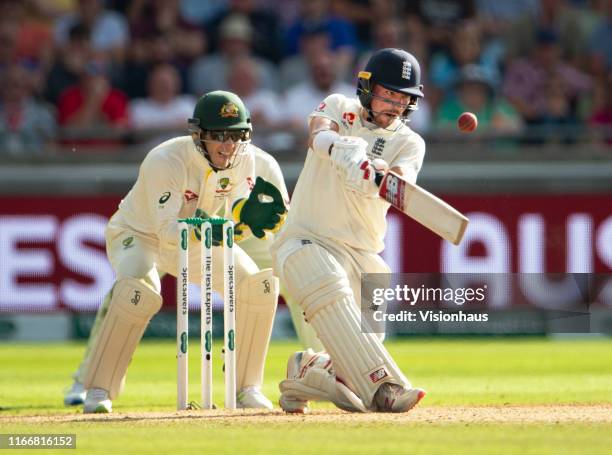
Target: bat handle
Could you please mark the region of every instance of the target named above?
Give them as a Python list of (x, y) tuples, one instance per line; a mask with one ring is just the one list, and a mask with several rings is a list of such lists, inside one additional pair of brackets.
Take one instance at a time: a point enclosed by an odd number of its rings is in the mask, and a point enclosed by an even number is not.
[(374, 180), (377, 186), (381, 187), (380, 186), (382, 183), (385, 174), (381, 172), (376, 172), (376, 174)]

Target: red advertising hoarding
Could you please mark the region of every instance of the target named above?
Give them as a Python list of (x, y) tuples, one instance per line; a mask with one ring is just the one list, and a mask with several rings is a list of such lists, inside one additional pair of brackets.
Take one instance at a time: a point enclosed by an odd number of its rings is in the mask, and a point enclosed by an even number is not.
[[(396, 212), (390, 213), (387, 246), (384, 256), (394, 272), (453, 272), (476, 273), (511, 272), (598, 272), (603, 273), (612, 271), (612, 194), (584, 195), (474, 195), (442, 197), (470, 218), (470, 224), (462, 244), (458, 247), (443, 241), (413, 221)], [(104, 230), (107, 219), (116, 209), (121, 196), (79, 197), (32, 197), (0, 196), (0, 312), (44, 312), (65, 309), (76, 311), (94, 311), (113, 282), (113, 273), (104, 253)], [(174, 306), (174, 281), (167, 278), (164, 282), (164, 301)]]

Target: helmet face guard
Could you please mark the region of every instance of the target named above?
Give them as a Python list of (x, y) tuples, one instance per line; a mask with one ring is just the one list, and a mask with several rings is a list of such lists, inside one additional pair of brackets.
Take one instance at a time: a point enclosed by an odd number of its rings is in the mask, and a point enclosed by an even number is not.
[(198, 151), (205, 157), (213, 169), (221, 170), (213, 163), (206, 143), (212, 143), (222, 144), (229, 143), (237, 144), (232, 161), (224, 169), (234, 167), (238, 162), (237, 158), (246, 152), (251, 139), (252, 128), (250, 114), (239, 97), (231, 92), (221, 91), (215, 91), (206, 94), (199, 99), (194, 110), (193, 118), (188, 119), (188, 130)]
[[(251, 129), (238, 129), (212, 130), (202, 129), (199, 125), (199, 119), (195, 118), (188, 119), (189, 128), (189, 132), (193, 140), (197, 150), (205, 157), (213, 169), (218, 170), (223, 170), (235, 167), (239, 162), (239, 157), (243, 155), (247, 150), (247, 146), (251, 141)], [(233, 158), (227, 167), (221, 169), (214, 164), (206, 143), (222, 144), (227, 143), (234, 143), (236, 147)]]
[[(369, 60), (364, 71), (359, 71), (358, 78), (357, 94), (362, 105), (368, 112), (370, 117), (374, 117), (371, 107), (372, 100), (376, 97), (373, 92), (375, 85), (380, 85), (389, 90), (409, 95), (409, 102), (401, 116), (402, 121), (406, 121), (410, 113), (418, 109), (418, 99), (424, 97), (423, 86), (420, 82), (420, 66), (415, 57), (403, 50), (387, 48), (375, 52)], [(392, 102), (390, 99), (385, 101)]]

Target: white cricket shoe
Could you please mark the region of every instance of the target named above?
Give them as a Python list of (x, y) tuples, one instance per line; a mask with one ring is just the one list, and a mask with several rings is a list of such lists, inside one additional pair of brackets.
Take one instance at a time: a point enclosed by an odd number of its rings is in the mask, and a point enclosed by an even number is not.
[(301, 364), (305, 356), (311, 357), (314, 353), (310, 348), (309, 350), (296, 352), (288, 358), (286, 377), (287, 379), (281, 382), (279, 386), (281, 393), (279, 404), (284, 411), (288, 413), (295, 413), (304, 414), (309, 412), (308, 403), (308, 398), (298, 390), (292, 390), (296, 380), (300, 378)]
[(424, 390), (416, 388), (406, 388), (398, 384), (390, 383), (383, 383), (375, 393), (373, 401), (373, 407), (375, 412), (385, 412), (398, 413), (407, 412), (417, 405), (426, 394)]
[(86, 391), (83, 384), (75, 380), (69, 389), (65, 391), (64, 398), (64, 406), (74, 406), (83, 404), (86, 396)]
[(309, 349), (305, 351), (296, 352), (289, 358), (287, 368), (287, 378), (278, 385), (281, 392), (279, 403), (284, 411), (290, 413), (299, 413), (304, 414), (309, 412), (308, 404), (310, 400), (317, 401), (330, 401), (341, 409), (350, 412), (366, 412), (367, 410), (359, 398), (347, 387), (337, 379), (333, 369), (331, 360), (327, 354), (322, 352), (316, 354), (313, 350)]
[(248, 386), (240, 390), (237, 394), (237, 408), (267, 409), (273, 409), (273, 405), (271, 401), (264, 395), (258, 387)]
[(84, 413), (108, 413), (112, 412), (112, 402), (109, 398), (108, 392), (105, 390), (97, 388), (92, 388), (87, 391), (86, 397), (84, 403)]

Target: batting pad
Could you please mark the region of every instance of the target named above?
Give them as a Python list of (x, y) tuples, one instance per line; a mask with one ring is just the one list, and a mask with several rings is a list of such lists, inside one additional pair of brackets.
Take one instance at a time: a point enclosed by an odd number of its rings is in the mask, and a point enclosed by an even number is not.
[(389, 354), (376, 334), (361, 332), (360, 316), (346, 272), (334, 257), (321, 246), (309, 243), (288, 257), (284, 263), (283, 276), (285, 283), (304, 311), (306, 318), (314, 328), (318, 336), (332, 359), (338, 378), (359, 396), (365, 405), (370, 408), (375, 393), (380, 385), (386, 381), (410, 387), (409, 382)]
[(237, 390), (247, 386), (261, 386), (263, 382), (263, 375), (266, 357), (272, 330), (279, 292), (279, 282), (277, 277), (273, 276), (272, 269), (265, 269), (242, 279), (237, 291), (236, 318), (236, 345), (237, 367)]
[(137, 346), (152, 316), (160, 310), (162, 303), (162, 297), (149, 286), (142, 281), (134, 278), (124, 278), (117, 281), (114, 286), (108, 312), (103, 322), (99, 334), (93, 347), (89, 363), (86, 368), (84, 385), (86, 389), (95, 388), (100, 388), (109, 392), (109, 398), (114, 399), (121, 391), (122, 379), (125, 375), (129, 364)]

